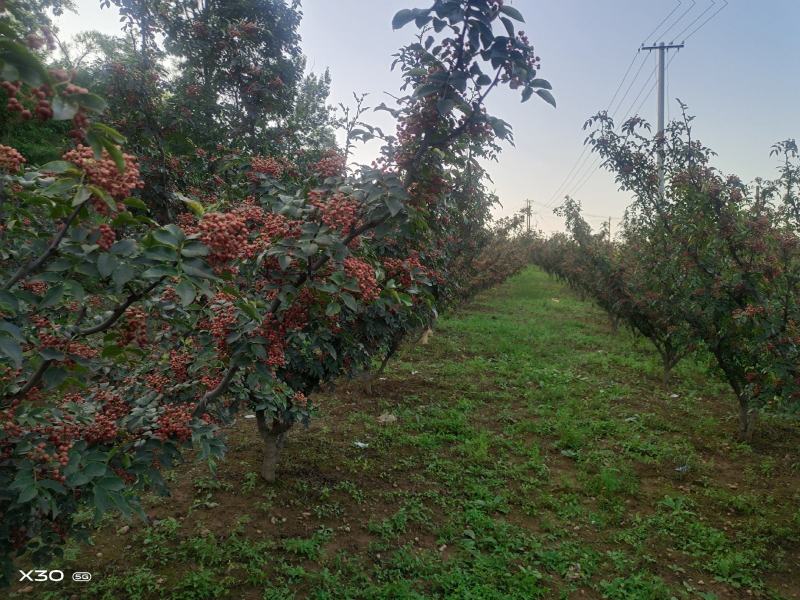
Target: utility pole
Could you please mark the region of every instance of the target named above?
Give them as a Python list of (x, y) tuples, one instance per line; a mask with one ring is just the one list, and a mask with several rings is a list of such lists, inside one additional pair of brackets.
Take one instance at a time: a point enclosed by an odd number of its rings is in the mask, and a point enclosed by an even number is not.
[(531, 231), (531, 216), (532, 212), (531, 201), (530, 199), (526, 199), (526, 207), (523, 211), (526, 217), (526, 228), (528, 235)]
[(642, 46), (641, 49), (650, 51), (654, 50), (658, 50), (658, 78), (657, 82), (658, 92), (658, 123), (657, 140), (658, 146), (659, 192), (663, 197), (664, 191), (664, 182), (665, 178), (664, 169), (664, 154), (663, 149), (664, 137), (665, 93), (665, 52), (672, 49), (680, 49), (684, 47), (684, 43), (678, 44), (666, 44), (662, 42), (657, 45), (649, 46)]

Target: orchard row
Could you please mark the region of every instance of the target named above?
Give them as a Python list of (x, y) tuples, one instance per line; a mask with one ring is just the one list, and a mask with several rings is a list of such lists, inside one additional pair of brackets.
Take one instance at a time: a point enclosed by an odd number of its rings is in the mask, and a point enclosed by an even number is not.
[[(614, 323), (622, 323), (651, 342), (663, 360), (665, 385), (674, 366), (686, 355), (701, 348), (710, 354), (738, 400), (741, 437), (751, 438), (760, 411), (796, 413), (800, 407), (800, 212), (798, 147), (793, 139), (773, 145), (772, 154), (781, 162), (777, 180), (759, 179), (750, 187), (735, 176), (725, 176), (711, 166), (712, 151), (692, 137), (691, 117), (686, 116), (670, 124), (663, 138), (649, 136), (647, 123), (634, 117), (617, 130), (608, 116), (601, 113), (586, 124), (592, 128), (588, 141), (614, 174), (621, 189), (635, 196), (618, 237), (611, 241), (607, 229), (595, 234), (581, 216), (579, 203), (570, 198), (557, 210), (566, 220), (567, 235), (556, 235), (537, 245), (533, 259), (550, 273), (560, 277), (607, 311)], [(659, 155), (664, 159), (664, 187), (660, 185)]]
[[(37, 566), (59, 553), (66, 537), (82, 533), (73, 516), (84, 507), (142, 514), (137, 499), (146, 489), (165, 489), (159, 470), (176, 464), (184, 447), (196, 447), (200, 458), (216, 464), (224, 457), (223, 429), (241, 408), (253, 412), (264, 443), (263, 478), (273, 480), (286, 431), (318, 414), (314, 392), (324, 383), (362, 371), (391, 354), (403, 338), (427, 328), (438, 313), (473, 291), (502, 280), (525, 263), (511, 236), (515, 221), (492, 228), (490, 210), (494, 202), (479, 161), (497, 155), (499, 140), (510, 139), (510, 126), (487, 113), (485, 101), (498, 87), (509, 86), (526, 100), (535, 93), (553, 104), (547, 81), (536, 78), (539, 60), (524, 33), (515, 29), (522, 16), (498, 0), (436, 0), (430, 8), (399, 11), (392, 24), (398, 28), (414, 22), (424, 35), (396, 55), (405, 93), (389, 111), (397, 120), (397, 135), (387, 135), (361, 121), (361, 108), (336, 121), (325, 106), (327, 78), (301, 75), (296, 6), (277, 0), (248, 0), (230, 10), (188, 2), (125, 2), (117, 3), (131, 37), (101, 46), (105, 54), (88, 66), (54, 61), (41, 41), (52, 38), (44, 16), (23, 12), (1, 23), (0, 66), (8, 102), (5, 118), (16, 144), (0, 146), (0, 550), (6, 578), (18, 556), (27, 553)], [(346, 159), (353, 142), (374, 137), (384, 142), (380, 155), (371, 166), (352, 167)], [(333, 131), (339, 125), (346, 133), (344, 148), (337, 147)], [(112, 126), (99, 123), (109, 104)], [(164, 67), (170, 57), (180, 67), (176, 74)]]

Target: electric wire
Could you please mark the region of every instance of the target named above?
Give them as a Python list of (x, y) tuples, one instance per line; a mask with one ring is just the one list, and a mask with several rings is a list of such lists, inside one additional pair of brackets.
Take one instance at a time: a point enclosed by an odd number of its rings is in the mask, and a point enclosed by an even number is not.
[(717, 0), (710, 0), (710, 4), (693, 20), (682, 30), (672, 39), (681, 39), (682, 34), (683, 34), (687, 31), (708, 12), (715, 6)]
[[(585, 169), (591, 155), (587, 155), (589, 146), (584, 144), (581, 152), (565, 177), (547, 201), (546, 207), (551, 208), (565, 189), (572, 189), (571, 194), (577, 193), (591, 178), (594, 167), (599, 163), (599, 157), (592, 162), (588, 172)], [(626, 90), (612, 113), (612, 119), (616, 116), (637, 80), (647, 61), (644, 57)], [(637, 51), (628, 66), (614, 93), (608, 107), (607, 112), (611, 109), (618, 94), (624, 84), (638, 57), (641, 53)], [(697, 4), (696, 0), (692, 0), (691, 5), (687, 8), (659, 35), (663, 38), (680, 23), (694, 8)], [(627, 119), (637, 102), (655, 76), (655, 69), (654, 69), (632, 103), (623, 121)], [(682, 4), (681, 0), (677, 0), (679, 4), (663, 18), (652, 32), (646, 37), (645, 41), (656, 33), (662, 26), (678, 9)], [(654, 85), (637, 108), (637, 113), (652, 93)], [(689, 23), (689, 28), (700, 19), (708, 10), (707, 9)], [(719, 10), (696, 28), (693, 33), (708, 22)], [(685, 26), (681, 33), (689, 29)], [(673, 62), (674, 54), (669, 62)], [(712, 5), (716, 0), (712, 0)]]
[(718, 10), (711, 15), (697, 27), (691, 31), (684, 41), (689, 39), (711, 20), (719, 14), (723, 10), (727, 7), (729, 3), (728, 0), (722, 0), (724, 3)]
[(670, 13), (667, 14), (648, 36), (646, 36), (642, 42), (642, 45), (645, 45), (647, 41), (652, 37), (656, 37), (655, 35), (660, 28), (680, 7), (682, 3), (682, 0), (677, 0), (677, 3)]

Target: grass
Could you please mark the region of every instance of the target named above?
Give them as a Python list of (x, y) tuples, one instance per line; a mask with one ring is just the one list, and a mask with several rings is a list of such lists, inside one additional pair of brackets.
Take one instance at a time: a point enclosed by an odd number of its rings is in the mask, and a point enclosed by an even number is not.
[[(309, 429), (294, 429), (289, 436), (277, 484), (268, 487), (255, 476), (260, 443), (252, 422), (243, 420), (230, 430), (230, 454), (215, 478), (201, 465), (189, 465), (173, 472), (173, 498), (148, 502), (152, 525), (136, 523), (122, 536), (113, 520), (98, 528), (93, 545), (81, 548), (62, 568), (93, 572), (92, 584), (49, 584), (33, 591), (45, 598), (287, 599), (291, 598), (462, 599), (606, 598), (614, 600), (800, 598), (800, 465), (797, 427), (773, 418), (763, 421), (761, 434), (751, 446), (735, 442), (735, 409), (730, 395), (704, 357), (693, 357), (676, 368), (674, 389), (661, 390), (658, 356), (625, 332), (613, 334), (603, 314), (533, 268), (440, 321), (428, 345), (405, 348), (369, 392), (351, 382), (322, 397), (322, 414)], [(386, 410), (399, 418), (384, 426), (375, 418)]]

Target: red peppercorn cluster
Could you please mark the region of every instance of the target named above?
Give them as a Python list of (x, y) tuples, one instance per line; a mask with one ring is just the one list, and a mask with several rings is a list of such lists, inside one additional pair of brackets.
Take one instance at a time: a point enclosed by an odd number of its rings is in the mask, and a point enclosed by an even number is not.
[(193, 405), (188, 404), (164, 406), (164, 412), (157, 418), (158, 430), (155, 434), (156, 437), (163, 440), (174, 438), (182, 442), (187, 441), (192, 435), (190, 424), (192, 420)]
[(311, 166), (311, 171), (321, 178), (340, 176), (344, 175), (346, 164), (345, 157), (335, 150), (330, 150), (322, 158)]
[(194, 214), (186, 212), (177, 215), (176, 220), (177, 225), (181, 227), (188, 236), (198, 232), (197, 220)]
[(344, 262), (344, 267), (346, 275), (354, 279), (358, 282), (362, 302), (369, 303), (376, 299), (380, 294), (380, 290), (378, 286), (373, 267), (364, 261), (354, 257), (347, 257)]
[(266, 175), (275, 179), (279, 179), (284, 175), (287, 170), (287, 161), (271, 157), (253, 157), (251, 160), (251, 172), (247, 175), (251, 181), (258, 181), (260, 175)]
[(269, 343), (267, 350), (267, 358), (263, 361), (272, 369), (280, 368), (286, 365), (285, 349), (286, 337), (286, 329), (285, 324), (277, 319), (274, 314), (268, 314), (264, 319), (255, 333), (256, 336), (264, 337)]
[(145, 381), (148, 386), (153, 389), (159, 393), (163, 393), (164, 389), (170, 384), (170, 379), (166, 376), (162, 374), (155, 373), (151, 373), (145, 377)]
[(20, 287), (37, 295), (41, 296), (45, 294), (48, 289), (48, 285), (46, 282), (39, 280), (30, 280), (20, 284)]
[(27, 120), (31, 118), (35, 115), (42, 120), (50, 119), (53, 115), (53, 111), (49, 101), (47, 99), (50, 94), (49, 88), (45, 85), (30, 90), (30, 100), (37, 103), (33, 112), (20, 102), (17, 96), (20, 92), (22, 86), (21, 82), (4, 81), (0, 84), (9, 96), (6, 107), (9, 112), (19, 112), (23, 120)]
[(125, 313), (125, 322), (120, 335), (120, 344), (125, 345), (135, 342), (138, 346), (143, 347), (147, 344), (147, 315), (141, 308), (133, 306), (127, 309)]
[(404, 288), (411, 287), (417, 276), (423, 276), (429, 278), (434, 275), (434, 271), (425, 266), (420, 262), (419, 255), (414, 251), (410, 256), (405, 259), (387, 258), (383, 260), (383, 265), (388, 278), (392, 278)]
[(188, 353), (175, 350), (171, 350), (170, 357), (170, 367), (177, 381), (182, 382), (188, 380), (188, 367), (191, 362), (191, 358)]
[(105, 251), (109, 250), (116, 240), (116, 234), (110, 226), (104, 223), (99, 226), (97, 230), (99, 237), (97, 243), (100, 248)]
[(0, 169), (10, 173), (17, 173), (26, 161), (26, 160), (17, 150), (10, 146), (0, 145)]
[(180, 298), (177, 292), (173, 286), (167, 285), (164, 289), (160, 297), (160, 301), (167, 303), (179, 303)]
[(125, 169), (123, 173), (118, 170), (116, 164), (105, 149), (100, 159), (96, 159), (91, 147), (80, 145), (64, 154), (64, 160), (71, 162), (85, 172), (89, 181), (106, 191), (114, 198), (123, 199), (131, 194), (135, 190), (143, 187), (144, 183), (140, 176), (138, 163), (135, 157), (129, 154), (123, 154)]
[(215, 389), (220, 383), (222, 378), (219, 376), (214, 377), (206, 375), (202, 375), (199, 381), (200, 385), (204, 387), (208, 390)]
[(322, 222), (332, 229), (338, 230), (344, 234), (349, 233), (353, 228), (357, 226), (358, 214), (360, 206), (358, 202), (340, 193), (335, 194), (326, 202), (322, 199), (321, 194), (309, 193), (309, 203), (314, 206), (319, 210)]
[(136, 480), (136, 476), (125, 470), (120, 467), (113, 467), (114, 473), (127, 484), (133, 484)]
[(302, 391), (296, 391), (292, 399), (293, 403), (301, 408), (306, 408), (308, 404), (308, 399)]
[(210, 262), (220, 264), (242, 257), (248, 246), (248, 230), (245, 218), (238, 214), (213, 212), (204, 214), (198, 226), (201, 232), (201, 241), (211, 249), (211, 253), (209, 257)]
[(211, 303), (211, 309), (214, 315), (207, 323), (207, 328), (211, 334), (215, 339), (215, 344), (219, 352), (224, 353), (227, 348), (227, 344), (225, 340), (229, 332), (230, 327), (236, 323), (237, 319), (237, 312), (233, 302), (233, 297), (228, 294), (222, 293), (217, 293)]

